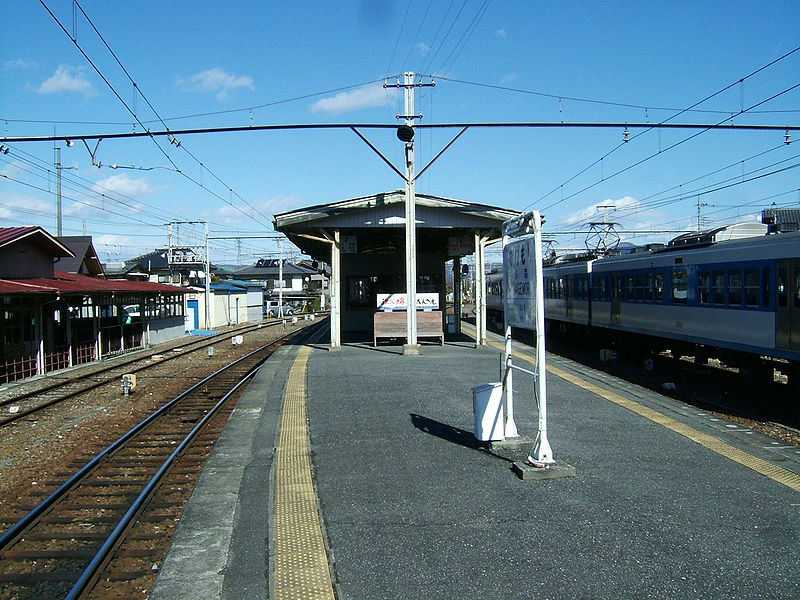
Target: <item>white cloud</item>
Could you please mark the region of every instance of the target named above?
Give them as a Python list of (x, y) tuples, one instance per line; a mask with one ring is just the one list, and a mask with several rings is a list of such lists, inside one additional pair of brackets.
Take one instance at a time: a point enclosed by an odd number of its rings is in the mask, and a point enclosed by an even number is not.
[(55, 218), (55, 204), (32, 196), (13, 193), (0, 193), (0, 219), (7, 220), (16, 223), (40, 224), (43, 218)]
[(518, 79), (518, 75), (515, 73), (511, 73), (504, 75), (501, 79), (501, 83), (507, 83), (515, 80)]
[(399, 90), (392, 88), (386, 89), (380, 84), (373, 84), (337, 94), (331, 97), (322, 99), (312, 104), (311, 111), (315, 113), (322, 112), (333, 114), (339, 114), (360, 109), (391, 105), (394, 104), (399, 95)]
[(197, 73), (186, 79), (178, 78), (176, 82), (176, 86), (183, 91), (200, 93), (211, 92), (215, 92), (218, 100), (224, 100), (230, 91), (241, 88), (254, 90), (254, 83), (252, 78), (248, 76), (241, 76), (229, 73), (218, 67), (215, 67), (210, 69)]
[(430, 46), (429, 45), (424, 43), (425, 42), (418, 42), (415, 46), (416, 51), (419, 55), (423, 56), (427, 55), (430, 50)]
[(617, 212), (623, 211), (627, 214), (631, 214), (641, 205), (638, 199), (628, 196), (616, 200), (608, 199), (604, 201), (593, 204), (585, 208), (564, 216), (560, 219), (560, 223), (569, 225), (582, 223), (602, 221), (606, 218), (610, 222), (617, 221), (613, 215)]
[(55, 73), (40, 85), (37, 91), (42, 94), (48, 94), (62, 92), (70, 92), (81, 93), (88, 97), (96, 95), (96, 91), (93, 85), (89, 80), (83, 67), (73, 67), (62, 63), (57, 69)]
[(506, 30), (504, 29), (499, 29), (494, 32), (496, 36), (497, 35), (505, 39), (507, 36)]
[(235, 203), (235, 207), (227, 204), (219, 207), (212, 212), (206, 212), (203, 216), (215, 222), (227, 224), (234, 224), (248, 222), (254, 218), (260, 221), (270, 220), (273, 214), (291, 210), (303, 205), (302, 198), (293, 194), (255, 200), (249, 204), (254, 208), (241, 203)]
[(10, 60), (4, 63), (3, 69), (8, 71), (9, 70), (25, 70), (38, 68), (39, 64), (34, 61), (30, 61), (22, 59), (18, 59), (14, 60)]
[(93, 187), (93, 191), (99, 194), (103, 194), (116, 193), (131, 198), (142, 198), (150, 195), (162, 188), (156, 186), (152, 186), (146, 178), (132, 178), (125, 174), (116, 174), (104, 179), (98, 180)]

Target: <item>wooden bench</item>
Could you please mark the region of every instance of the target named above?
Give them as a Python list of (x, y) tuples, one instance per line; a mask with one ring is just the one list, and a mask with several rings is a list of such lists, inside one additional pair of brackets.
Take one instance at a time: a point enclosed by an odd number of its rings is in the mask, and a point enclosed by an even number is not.
[[(374, 325), (373, 330), (375, 347), (379, 338), (407, 338), (407, 316), (405, 311), (379, 311), (374, 313)], [(421, 311), (417, 310), (417, 338), (438, 338), (441, 346), (444, 342), (444, 336), (441, 311)]]

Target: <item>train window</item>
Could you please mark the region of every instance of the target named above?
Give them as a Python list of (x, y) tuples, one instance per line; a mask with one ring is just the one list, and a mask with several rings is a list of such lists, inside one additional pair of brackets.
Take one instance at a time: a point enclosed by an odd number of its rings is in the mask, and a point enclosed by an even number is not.
[(631, 274), (625, 277), (626, 281), (627, 295), (627, 300), (631, 300), (635, 299), (635, 287), (634, 278)]
[(655, 298), (656, 302), (663, 302), (663, 289), (664, 277), (663, 273), (655, 273)]
[(698, 296), (700, 304), (711, 304), (710, 277), (710, 273), (707, 271), (700, 271), (698, 275)]
[(778, 307), (783, 308), (787, 307), (787, 301), (788, 297), (786, 284), (788, 277), (788, 270), (785, 268), (779, 268), (777, 272), (777, 280), (776, 284), (777, 300)]
[(644, 299), (644, 293), (643, 286), (644, 288), (643, 275), (638, 273), (635, 277), (636, 285), (636, 300), (641, 301)]
[(770, 307), (770, 272), (769, 268), (764, 268), (762, 272), (763, 277), (762, 280), (762, 307)]
[(672, 295), (674, 303), (686, 303), (688, 298), (688, 272), (683, 269), (678, 270), (673, 270), (672, 275)]
[(741, 306), (742, 302), (742, 275), (741, 271), (735, 271), (733, 270), (728, 272), (728, 300), (729, 306)]
[(644, 289), (645, 295), (645, 301), (652, 302), (653, 300), (653, 275), (648, 273), (645, 277), (645, 285)]
[(725, 305), (725, 293), (726, 289), (725, 282), (725, 275), (724, 271), (713, 271), (712, 303), (716, 305)]
[(752, 307), (759, 307), (759, 293), (760, 281), (758, 269), (745, 269), (744, 286), (744, 294), (745, 306)]

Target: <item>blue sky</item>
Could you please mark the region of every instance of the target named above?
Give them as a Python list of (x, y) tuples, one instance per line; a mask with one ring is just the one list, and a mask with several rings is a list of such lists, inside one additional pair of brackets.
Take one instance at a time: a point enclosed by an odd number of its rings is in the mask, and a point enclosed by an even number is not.
[[(124, 2), (46, 0), (6, 4), (0, 25), (0, 140), (10, 151), (0, 155), (0, 226), (40, 225), (56, 233), (54, 142), (12, 142), (14, 137), (94, 135), (136, 131), (258, 125), (333, 123), (396, 124), (403, 107), (402, 94), (381, 84), (408, 70), (437, 85), (417, 90), (416, 105), (422, 124), (500, 122), (722, 123), (797, 126), (800, 119), (800, 50), (800, 5), (796, 2), (532, 2), (497, 0), (364, 0), (348, 2)], [(541, 209), (559, 250), (582, 247), (586, 222), (616, 221), (624, 238), (639, 243), (673, 237), (670, 231), (696, 228), (699, 202), (703, 227), (757, 218), (764, 206), (800, 206), (800, 133), (786, 146), (783, 131), (705, 131), (630, 128), (630, 142), (624, 143), (623, 128), (470, 129), (417, 181), (417, 191), (516, 209)], [(242, 240), (212, 239), (212, 262), (248, 262), (276, 251), (275, 241), (248, 237), (272, 233), (272, 213), (400, 188), (404, 182), (350, 130), (344, 129), (182, 135), (179, 148), (163, 138), (110, 139), (61, 147), (64, 235), (91, 234), (102, 260), (116, 261), (166, 244), (169, 221), (208, 221), (212, 238), (242, 236)], [(421, 168), (448, 143), (458, 130), (419, 130), (416, 137), (416, 162)], [(403, 148), (392, 130), (361, 130), (401, 171)], [(184, 224), (172, 229), (177, 243), (202, 244), (201, 226)]]

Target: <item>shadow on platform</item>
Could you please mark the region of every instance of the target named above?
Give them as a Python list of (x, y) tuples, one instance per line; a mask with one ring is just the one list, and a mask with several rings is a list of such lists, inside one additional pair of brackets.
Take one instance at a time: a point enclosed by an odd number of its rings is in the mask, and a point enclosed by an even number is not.
[(498, 454), (492, 451), (489, 446), (489, 442), (483, 442), (475, 438), (473, 433), (453, 426), (442, 423), (415, 413), (410, 413), (412, 424), (418, 429), (424, 432), (452, 443), (469, 448), (510, 463), (514, 463), (513, 459)]

